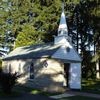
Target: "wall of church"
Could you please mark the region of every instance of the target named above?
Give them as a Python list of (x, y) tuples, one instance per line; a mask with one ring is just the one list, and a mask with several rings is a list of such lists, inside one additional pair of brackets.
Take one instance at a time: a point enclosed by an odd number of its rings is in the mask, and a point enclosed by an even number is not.
[(29, 59), (25, 60), (26, 59), (23, 59), (19, 60), (15, 60), (3, 61), (2, 65), (3, 71), (9, 73), (9, 72), (14, 73), (15, 73), (16, 71), (17, 75), (22, 75), (21, 79), (20, 77), (18, 81), (22, 83), (25, 83), (26, 81), (29, 77), (29, 67), (27, 66), (30, 66), (30, 62), (33, 60)]
[[(22, 74), (22, 77), (17, 81), (28, 86), (34, 87), (37, 88), (43, 88), (45, 92), (46, 91), (60, 91), (58, 90), (62, 91), (65, 90), (61, 87), (65, 85), (66, 85), (66, 81), (64, 77), (64, 70), (63, 66), (64, 67), (63, 63), (62, 63), (59, 61), (52, 59), (44, 58), (40, 58), (42, 59), (36, 59), (16, 60), (4, 61), (3, 64), (3, 71), (5, 72), (9, 72), (9, 71), (13, 73), (18, 72), (19, 75)], [(30, 79), (30, 67), (31, 63), (33, 63), (34, 71), (34, 79)]]

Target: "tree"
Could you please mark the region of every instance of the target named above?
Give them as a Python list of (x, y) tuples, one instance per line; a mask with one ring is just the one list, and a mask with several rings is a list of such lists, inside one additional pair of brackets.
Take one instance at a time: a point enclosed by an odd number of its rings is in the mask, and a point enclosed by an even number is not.
[[(6, 6), (7, 14), (5, 18), (4, 14), (5, 16), (5, 11), (6, 10), (2, 9), (2, 12), (4, 12), (1, 19), (3, 20), (2, 22), (5, 27), (6, 23), (8, 26), (6, 28), (2, 28), (3, 32), (1, 32), (2, 34), (1, 38), (2, 38), (1, 44), (2, 43), (3, 43), (8, 44), (7, 40), (8, 42), (7, 36), (10, 36), (11, 33), (13, 35), (14, 39), (14, 41), (11, 43), (16, 45), (19, 46), (23, 46), (23, 44), (19, 43), (21, 41), (18, 39), (20, 36), (22, 40), (22, 37), (19, 35), (22, 35), (23, 32), (28, 34), (28, 30), (30, 30), (30, 33), (34, 32), (32, 33), (36, 35), (35, 38), (33, 34), (33, 38), (34, 42), (27, 43), (30, 44), (34, 44), (36, 42), (37, 44), (36, 37), (37, 37), (38, 42), (45, 41), (43, 42), (51, 41), (53, 40), (52, 35), (56, 33), (57, 33), (57, 28), (58, 24), (57, 23), (59, 19), (58, 14), (60, 10), (58, 9), (62, 7), (59, 7), (61, 2), (58, 0), (49, 1), (43, 0), (44, 1), (32, 0), (22, 0), (24, 1), (16, 0), (9, 0), (5, 1), (1, 1), (1, 4), (6, 4), (7, 8)], [(28, 38), (29, 41), (25, 40), (28, 42), (31, 41), (31, 38)], [(25, 30), (25, 28), (27, 25), (28, 27)], [(31, 31), (29, 26), (29, 25), (31, 26)], [(10, 33), (9, 35), (8, 35), (7, 31), (8, 32)], [(58, 4), (57, 5), (57, 6), (54, 5)], [(20, 45), (17, 44), (22, 44)], [(5, 42), (6, 39), (6, 43)], [(17, 37), (18, 35), (18, 38)]]
[(91, 19), (90, 24), (91, 24), (93, 28), (94, 38), (94, 42), (95, 50), (95, 54), (92, 61), (94, 61), (96, 64), (96, 69), (97, 75), (96, 73), (97, 78), (100, 78), (100, 20), (99, 22), (100, 18), (100, 1), (98, 0), (92, 0), (90, 3), (92, 4), (91, 9)]
[(3, 92), (7, 94), (10, 94), (12, 91), (12, 89), (16, 83), (16, 81), (18, 77), (15, 72), (13, 75), (12, 73), (8, 73), (0, 72), (0, 85), (2, 89)]
[[(27, 7), (27, 11), (25, 12), (23, 8), (26, 8), (21, 6), (21, 7), (19, 7), (19, 11), (21, 9), (21, 11), (24, 11), (24, 14), (25, 16), (24, 17), (28, 17), (27, 19), (22, 19), (22, 21), (21, 21), (21, 25), (20, 25), (21, 27), (20, 28), (21, 29), (20, 32), (18, 33), (18, 37), (16, 39), (18, 39), (15, 41), (15, 45), (17, 45), (18, 46), (17, 44), (21, 44), (21, 45), (19, 45), (19, 46), (23, 46), (23, 44), (21, 43), (20, 38), (23, 40), (24, 40), (24, 38), (28, 38), (27, 40), (28, 40), (26, 45), (28, 44), (37, 44), (37, 43), (41, 43), (41, 42), (49, 42), (53, 40), (52, 35), (54, 35), (55, 34), (55, 31), (57, 33), (57, 27), (58, 25), (57, 24), (58, 21), (57, 21), (58, 20), (57, 17), (59, 17), (56, 15), (56, 12), (60, 11), (56, 9), (57, 8), (57, 6), (55, 6), (55, 3), (58, 3), (57, 5), (59, 5), (59, 3), (58, 0), (57, 0), (56, 1), (54, 0), (54, 1), (45, 1), (45, 0), (42, 1), (43, 2), (36, 0), (35, 1), (29, 1), (30, 2), (30, 7)], [(30, 35), (32, 35), (31, 38), (29, 38), (27, 37), (29, 35), (29, 37), (30, 37)], [(22, 37), (22, 34), (24, 35), (24, 38)], [(55, 12), (54, 9), (56, 9), (57, 11)], [(19, 4), (22, 5), (22, 2)], [(27, 34), (26, 37), (25, 37), (25, 34)], [(26, 3), (26, 1), (24, 2), (23, 3)], [(28, 32), (28, 30), (31, 30)], [(27, 27), (27, 28), (24, 28)], [(32, 28), (30, 29), (30, 28)], [(20, 34), (20, 33), (22, 33)], [(26, 33), (24, 34), (24, 33)], [(33, 40), (31, 41), (31, 40)], [(21, 12), (20, 12), (21, 13)], [(55, 28), (56, 28), (56, 29)], [(23, 39), (22, 38), (23, 38)], [(36, 41), (37, 40), (37, 41)], [(19, 42), (20, 42), (20, 43)], [(28, 43), (29, 42), (29, 43)], [(25, 45), (25, 44), (24, 45)]]
[[(99, 11), (100, 6), (99, 5), (99, 1), (97, 0), (81, 0), (75, 7), (74, 5), (74, 9), (71, 11), (73, 12), (71, 18), (72, 27), (71, 28), (71, 32), (69, 33), (73, 33), (72, 40), (74, 41), (72, 41), (76, 47), (77, 51), (79, 50), (83, 59), (86, 59), (88, 58), (84, 55), (87, 50), (87, 52), (91, 52), (90, 50), (91, 44), (93, 47), (94, 43), (96, 44), (96, 48), (98, 48), (97, 51), (99, 50), (98, 46), (97, 45), (99, 41), (99, 35), (96, 34), (99, 33), (100, 28), (98, 27), (100, 26), (99, 23), (99, 16), (97, 12), (99, 12), (100, 10)], [(84, 69), (87, 69), (87, 66), (89, 63), (92, 63), (90, 59), (90, 61), (86, 63), (85, 60), (83, 60), (82, 63), (83, 65), (81, 66), (85, 66)], [(94, 38), (95, 36), (96, 38), (97, 35), (98, 39), (95, 38), (95, 40)], [(87, 53), (88, 57), (90, 53)], [(99, 56), (98, 52), (96, 56), (96, 58), (98, 54)], [(90, 69), (90, 68), (88, 69), (89, 71)], [(95, 32), (98, 31), (97, 33)], [(94, 42), (96, 41), (96, 43)], [(85, 57), (87, 58), (84, 58)]]
[[(9, 15), (10, 5), (7, 0), (3, 0), (1, 1), (0, 2), (0, 47), (3, 49), (5, 49), (5, 47), (11, 48), (13, 46), (14, 38), (14, 34), (12, 34), (11, 28), (12, 30), (11, 20), (9, 20), (8, 16), (9, 18)], [(5, 50), (4, 51), (5, 53)]]
[[(41, 39), (43, 36), (41, 35), (43, 35), (41, 31), (40, 34), (38, 30), (38, 32), (30, 25), (26, 24), (22, 26), (24, 27), (21, 33), (20, 31), (15, 42), (16, 44), (15, 43), (15, 48), (21, 46), (23, 46), (35, 44), (43, 43)], [(25, 30), (24, 31), (24, 29), (25, 29)]]

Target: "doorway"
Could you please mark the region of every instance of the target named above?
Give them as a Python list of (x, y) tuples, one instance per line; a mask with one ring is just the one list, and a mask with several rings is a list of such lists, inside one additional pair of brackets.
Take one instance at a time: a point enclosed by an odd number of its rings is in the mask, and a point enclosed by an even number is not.
[(64, 76), (66, 80), (67, 87), (69, 88), (69, 73), (70, 63), (64, 63)]

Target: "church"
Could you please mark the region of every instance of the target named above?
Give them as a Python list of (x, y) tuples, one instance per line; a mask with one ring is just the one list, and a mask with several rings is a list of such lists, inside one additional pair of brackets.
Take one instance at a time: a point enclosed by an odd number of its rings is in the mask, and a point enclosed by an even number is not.
[(63, 4), (62, 10), (59, 27), (58, 28), (58, 35), (54, 37), (54, 42), (45, 44), (31, 45), (27, 46), (19, 47), (12, 51), (4, 58), (3, 59), (3, 71), (7, 73), (9, 72), (13, 73), (17, 72), (20, 76), (21, 75), (23, 76), (18, 79), (18, 82), (27, 86), (35, 88), (44, 90), (45, 91), (56, 91), (54, 92), (62, 91), (65, 89), (69, 88), (70, 89), (81, 89), (81, 58), (77, 51), (75, 49), (68, 34), (68, 30), (65, 16), (64, 11), (64, 6)]

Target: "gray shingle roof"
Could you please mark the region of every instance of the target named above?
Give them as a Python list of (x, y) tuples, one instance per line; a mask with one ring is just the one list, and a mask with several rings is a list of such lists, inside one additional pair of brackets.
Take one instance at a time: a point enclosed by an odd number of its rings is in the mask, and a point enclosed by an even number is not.
[(48, 57), (52, 56), (58, 49), (60, 46), (61, 45), (55, 45), (52, 43), (48, 43), (50, 44), (41, 44), (35, 45), (25, 46), (17, 48), (11, 52), (4, 58), (2, 59), (5, 60), (20, 59), (30, 59), (35, 58)]

